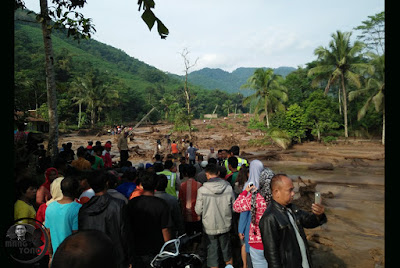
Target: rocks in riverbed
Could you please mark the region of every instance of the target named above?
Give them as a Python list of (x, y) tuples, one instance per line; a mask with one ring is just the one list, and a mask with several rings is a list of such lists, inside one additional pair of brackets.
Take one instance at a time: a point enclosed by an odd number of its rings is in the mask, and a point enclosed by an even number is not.
[(309, 170), (333, 170), (334, 168), (333, 164), (328, 162), (318, 162), (313, 164), (308, 167)]

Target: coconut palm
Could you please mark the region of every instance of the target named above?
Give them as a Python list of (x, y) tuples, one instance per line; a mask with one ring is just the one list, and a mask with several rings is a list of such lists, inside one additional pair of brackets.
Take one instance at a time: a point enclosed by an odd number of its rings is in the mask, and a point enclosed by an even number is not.
[(313, 86), (325, 79), (328, 80), (325, 90), (325, 94), (327, 94), (334, 83), (340, 81), (340, 85), (342, 92), (342, 97), (345, 131), (345, 137), (348, 137), (347, 103), (347, 98), (346, 87), (349, 83), (359, 88), (361, 87), (360, 77), (359, 72), (367, 70), (371, 71), (371, 65), (362, 62), (362, 56), (361, 52), (365, 46), (365, 44), (356, 40), (352, 46), (350, 42), (351, 32), (344, 32), (338, 31), (332, 34), (332, 39), (329, 44), (329, 47), (327, 48), (321, 46), (315, 49), (314, 53), (318, 58), (317, 66), (309, 70), (308, 76), (316, 75), (313, 82)]
[(164, 94), (163, 98), (159, 100), (160, 103), (163, 108), (164, 112), (165, 112), (164, 117), (166, 121), (168, 118), (169, 112), (170, 112), (172, 108), (171, 106), (177, 101), (175, 96), (174, 96), (170, 94)]
[(82, 115), (81, 116), (82, 110), (82, 104), (87, 103), (88, 101), (88, 96), (86, 92), (90, 92), (91, 82), (85, 77), (76, 77), (74, 81), (71, 84), (71, 92), (73, 95), (72, 100), (75, 101), (75, 104), (78, 104), (79, 108), (78, 119), (78, 128), (80, 128)]
[(368, 76), (364, 88), (355, 91), (349, 92), (349, 101), (352, 101), (359, 96), (363, 95), (368, 97), (363, 107), (359, 110), (357, 118), (360, 120), (364, 117), (371, 103), (373, 103), (377, 112), (382, 112), (383, 116), (382, 137), (382, 144), (386, 143), (385, 142), (385, 55), (378, 56), (377, 54), (371, 53), (366, 54), (371, 58), (371, 63), (374, 67), (374, 71), (372, 75)]
[(119, 99), (118, 91), (112, 89), (106, 85), (100, 85), (94, 86), (93, 77), (94, 76), (88, 75), (84, 77), (77, 77), (71, 84), (71, 89), (74, 96), (72, 99), (79, 105), (78, 127), (80, 126), (81, 110), (82, 104), (87, 104), (87, 111), (90, 111), (90, 118), (92, 127), (94, 126), (97, 110), (97, 121), (100, 121), (100, 115), (102, 111), (105, 107), (109, 107), (116, 104)]
[(251, 89), (256, 91), (254, 94), (247, 97), (243, 100), (243, 104), (246, 105), (256, 99), (256, 104), (255, 113), (265, 118), (267, 129), (270, 126), (269, 121), (269, 117), (271, 112), (278, 110), (284, 109), (283, 102), (286, 102), (288, 98), (287, 93), (287, 88), (283, 84), (283, 78), (279, 75), (275, 75), (272, 69), (257, 68), (254, 73), (247, 81), (247, 83), (241, 86), (241, 89)]
[(223, 103), (222, 107), (223, 111), (226, 111), (227, 112), (227, 116), (229, 116), (229, 113), (232, 108), (233, 103), (232, 100), (227, 100)]
[(119, 96), (118, 91), (113, 89), (108, 85), (99, 85), (96, 87), (94, 87), (95, 93), (96, 98), (95, 99), (94, 105), (97, 111), (97, 122), (101, 121), (100, 120), (100, 116), (104, 108), (112, 107), (113, 106), (118, 104), (119, 102)]

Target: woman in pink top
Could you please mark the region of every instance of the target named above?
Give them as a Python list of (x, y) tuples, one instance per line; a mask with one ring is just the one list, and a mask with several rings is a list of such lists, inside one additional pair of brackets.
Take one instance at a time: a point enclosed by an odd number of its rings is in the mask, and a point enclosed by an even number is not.
[(266, 267), (267, 263), (264, 256), (263, 251), (264, 248), (262, 242), (259, 226), (259, 222), (267, 207), (270, 202), (271, 198), (270, 180), (274, 174), (269, 168), (264, 168), (260, 175), (259, 182), (259, 190), (254, 185), (250, 186), (248, 185), (242, 193), (238, 197), (234, 203), (233, 208), (235, 212), (251, 211), (251, 219), (249, 235), (250, 254), (253, 266), (254, 267)]

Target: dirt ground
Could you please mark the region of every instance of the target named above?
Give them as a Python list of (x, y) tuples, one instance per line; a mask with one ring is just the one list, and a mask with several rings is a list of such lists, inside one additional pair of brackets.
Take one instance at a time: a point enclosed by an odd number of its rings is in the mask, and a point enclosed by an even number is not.
[[(385, 150), (378, 140), (357, 140), (350, 138), (330, 145), (314, 142), (308, 142), (294, 146), (286, 151), (273, 144), (255, 147), (249, 145), (249, 141), (263, 138), (263, 132), (247, 129), (248, 117), (241, 118), (215, 119), (211, 121), (195, 120), (193, 124), (197, 131), (193, 132), (192, 140), (195, 146), (200, 148), (199, 152), (206, 156), (210, 147), (228, 149), (233, 145), (239, 145), (243, 156), (249, 160), (259, 159), (276, 173), (284, 173), (290, 176), (295, 182), (296, 190), (304, 184), (297, 179), (300, 177), (307, 182), (317, 183), (316, 190), (323, 194), (323, 203), (326, 207), (328, 222), (320, 227), (306, 231), (311, 248), (315, 267), (384, 267), (384, 241), (385, 177), (384, 170)], [(131, 150), (129, 159), (134, 165), (151, 162), (155, 151), (157, 139), (161, 139), (164, 149), (166, 144), (165, 135), (172, 132), (172, 124), (159, 124), (138, 127), (135, 131), (133, 139), (128, 143)], [(106, 135), (96, 135), (83, 136), (76, 133), (60, 135), (59, 143), (72, 142), (74, 151), (81, 145), (86, 146), (88, 140), (105, 142), (111, 140), (113, 144), (111, 154), (115, 155), (113, 161), (119, 161), (119, 155), (116, 145), (118, 136)], [(171, 133), (171, 140), (180, 140), (188, 137), (188, 133)]]

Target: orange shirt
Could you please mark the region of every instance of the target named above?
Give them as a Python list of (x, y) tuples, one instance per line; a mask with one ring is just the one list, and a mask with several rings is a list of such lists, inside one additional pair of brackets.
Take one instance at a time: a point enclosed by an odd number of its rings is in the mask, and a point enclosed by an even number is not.
[(130, 200), (141, 195), (142, 195), (143, 191), (144, 191), (142, 187), (141, 189), (141, 187), (139, 184), (131, 194), (129, 198), (129, 200)]
[(178, 146), (176, 143), (172, 143), (171, 146), (171, 152), (174, 154), (178, 154), (179, 153)]

